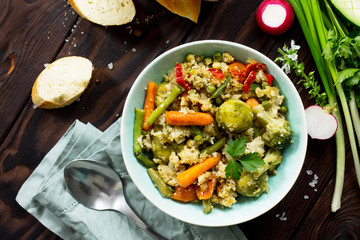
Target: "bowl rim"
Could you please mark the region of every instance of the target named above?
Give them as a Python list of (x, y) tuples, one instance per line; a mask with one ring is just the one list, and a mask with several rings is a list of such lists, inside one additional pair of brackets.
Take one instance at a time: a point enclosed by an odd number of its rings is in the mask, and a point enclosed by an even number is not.
[[(126, 119), (126, 115), (124, 119), (124, 113), (126, 114), (126, 110), (134, 106), (130, 106), (130, 99), (133, 97), (136, 87), (141, 81), (151, 68), (165, 57), (174, 53), (181, 49), (207, 44), (218, 44), (242, 49), (266, 60), (272, 67), (277, 69), (277, 73), (290, 84), (287, 86), (293, 89), (291, 90), (296, 92), (295, 97), (297, 101), (302, 107), (300, 112), (299, 119), (304, 121), (304, 130), (300, 132), (301, 145), (299, 142), (300, 153), (297, 157), (299, 167), (292, 174), (291, 183), (288, 188), (284, 191), (280, 197), (277, 197), (275, 201), (272, 201), (272, 205), (265, 210), (254, 214), (247, 218), (241, 218), (237, 221), (227, 221), (212, 223), (208, 223), (204, 224), (197, 219), (186, 218), (182, 216), (178, 216), (164, 206), (155, 201), (152, 195), (145, 191), (142, 185), (142, 180), (135, 176), (136, 172), (131, 167), (130, 158), (132, 157), (141, 166), (137, 161), (132, 150), (132, 141), (131, 144), (131, 151), (126, 151), (122, 150), (124, 163), (131, 178), (137, 188), (145, 197), (148, 200), (163, 212), (171, 216), (184, 222), (201, 226), (212, 227), (219, 227), (235, 225), (251, 220), (267, 212), (274, 207), (290, 192), (299, 176), (304, 164), (307, 148), (307, 140), (308, 142), (304, 107), (302, 101), (294, 85), (286, 74), (274, 62), (261, 52), (247, 46), (234, 42), (223, 40), (199, 40), (180, 45), (166, 51), (155, 58), (143, 69), (134, 82), (129, 92), (124, 105), (122, 119), (123, 124)], [(128, 147), (129, 143), (125, 141), (123, 136), (125, 136), (130, 129), (122, 124), (121, 133), (121, 149), (125, 149)], [(232, 208), (221, 209), (221, 211), (231, 211)], [(147, 170), (143, 167), (144, 173)], [(173, 201), (170, 199), (165, 199), (168, 201)], [(204, 216), (208, 217), (211, 213)], [(234, 203), (238, 205), (242, 203)], [(182, 203), (176, 202), (176, 203), (180, 204)]]

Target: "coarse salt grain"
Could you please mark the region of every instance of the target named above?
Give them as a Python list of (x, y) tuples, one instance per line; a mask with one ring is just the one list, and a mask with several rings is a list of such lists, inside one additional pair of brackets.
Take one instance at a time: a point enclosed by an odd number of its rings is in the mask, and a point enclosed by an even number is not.
[(108, 64), (108, 67), (111, 71), (113, 68), (113, 63), (112, 62)]
[(312, 175), (313, 173), (313, 171), (312, 170), (308, 170), (306, 171), (307, 175)]
[(286, 212), (281, 213), (283, 214), (276, 214), (276, 217), (279, 217), (279, 220), (282, 221), (286, 221), (287, 219), (286, 215), (285, 217)]
[(45, 63), (44, 66), (46, 68), (51, 64), (49, 63)]
[(315, 186), (318, 182), (318, 177), (315, 173), (314, 175), (314, 176), (313, 180), (308, 184), (312, 187), (315, 188)]
[(305, 200), (309, 199), (309, 196), (308, 195), (304, 195), (304, 199), (307, 199)]

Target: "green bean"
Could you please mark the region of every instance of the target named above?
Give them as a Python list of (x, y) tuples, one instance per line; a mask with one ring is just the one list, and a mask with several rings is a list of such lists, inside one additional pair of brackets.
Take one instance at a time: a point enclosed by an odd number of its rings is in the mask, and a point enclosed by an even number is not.
[(170, 198), (172, 194), (172, 192), (170, 188), (163, 180), (160, 175), (156, 170), (152, 168), (148, 168), (147, 171), (148, 174), (155, 185), (159, 190), (162, 196), (168, 198)]
[(142, 129), (144, 114), (145, 111), (141, 109), (135, 108), (135, 117), (134, 124), (133, 139), (133, 143), (134, 153), (137, 154), (142, 152), (142, 148), (138, 141), (137, 141), (140, 136), (141, 138), (142, 133)]
[(200, 151), (202, 152), (200, 152), (201, 154), (205, 153), (209, 155), (212, 154), (212, 153), (217, 151), (223, 147), (226, 143), (226, 139), (227, 138), (223, 137), (212, 145)]
[(223, 136), (221, 131), (218, 126), (216, 122), (213, 122), (213, 125), (216, 136), (216, 140), (217, 138), (218, 140), (222, 138)]
[(211, 95), (211, 98), (216, 98), (223, 92), (231, 78), (229, 76), (225, 81), (225, 82), (220, 85)]
[(157, 168), (157, 166), (153, 161), (148, 158), (143, 154), (141, 153), (137, 153), (139, 154), (136, 154), (137, 159), (138, 159), (148, 168)]
[(171, 93), (169, 95), (164, 101), (163, 103), (162, 103), (152, 112), (147, 120), (150, 125), (152, 125), (159, 116), (170, 106), (179, 94), (180, 94), (181, 90), (179, 87), (180, 86), (175, 86)]
[(204, 213), (208, 214), (209, 213), (212, 211), (212, 205), (210, 199), (204, 199), (202, 200), (203, 208)]
[(202, 137), (204, 137), (204, 135), (200, 128), (197, 126), (191, 125), (190, 127), (193, 133)]

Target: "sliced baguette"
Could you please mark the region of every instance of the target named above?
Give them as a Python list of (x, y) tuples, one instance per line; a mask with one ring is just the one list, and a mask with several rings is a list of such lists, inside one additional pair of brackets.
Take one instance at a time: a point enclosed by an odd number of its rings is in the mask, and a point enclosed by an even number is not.
[(105, 26), (120, 25), (128, 23), (132, 21), (134, 17), (136, 12), (134, 4), (131, 0), (68, 0), (68, 1), (76, 12), (81, 16), (86, 19), (94, 23)]
[(48, 66), (40, 73), (35, 82), (32, 89), (32, 101), (37, 107), (46, 109), (59, 108), (66, 106), (77, 100), (87, 87), (90, 81), (92, 74), (92, 65), (91, 61), (83, 57), (73, 56), (58, 59)]

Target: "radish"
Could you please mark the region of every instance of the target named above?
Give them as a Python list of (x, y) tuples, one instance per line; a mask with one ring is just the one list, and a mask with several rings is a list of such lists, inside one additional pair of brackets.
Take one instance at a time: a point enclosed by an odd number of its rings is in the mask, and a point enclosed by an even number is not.
[(288, 30), (291, 26), (293, 22), (294, 18), (294, 14), (293, 10), (291, 6), (287, 1), (283, 0), (264, 0), (259, 6), (256, 13), (256, 19), (257, 23), (261, 30), (268, 34), (275, 35), (279, 35), (283, 33)]
[(307, 123), (308, 133), (309, 134), (311, 138), (323, 140), (331, 138), (336, 132), (338, 127), (338, 123), (336, 117), (331, 114), (327, 112), (321, 107), (316, 105), (312, 105), (305, 109), (305, 114)]

